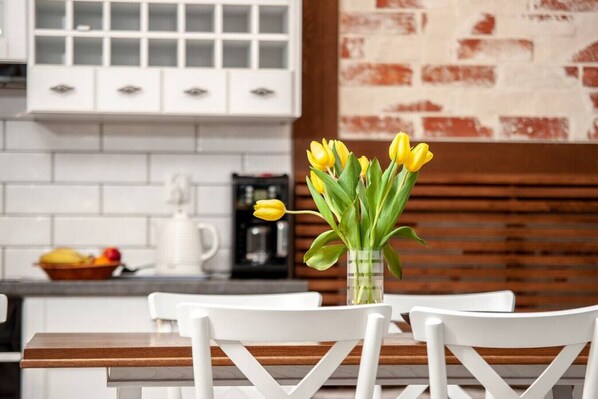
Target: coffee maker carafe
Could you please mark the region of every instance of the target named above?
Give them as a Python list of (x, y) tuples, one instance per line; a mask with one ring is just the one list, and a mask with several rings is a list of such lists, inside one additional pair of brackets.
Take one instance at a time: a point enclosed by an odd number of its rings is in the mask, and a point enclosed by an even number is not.
[(290, 233), (289, 224), (285, 214), (279, 221), (270, 222), (255, 218), (253, 214), (255, 202), (262, 199), (279, 199), (288, 206), (289, 194), (289, 184), (287, 175), (243, 175), (233, 174), (233, 214), (234, 252), (232, 272), (232, 278), (283, 278), (288, 276), (289, 266), (289, 247)]

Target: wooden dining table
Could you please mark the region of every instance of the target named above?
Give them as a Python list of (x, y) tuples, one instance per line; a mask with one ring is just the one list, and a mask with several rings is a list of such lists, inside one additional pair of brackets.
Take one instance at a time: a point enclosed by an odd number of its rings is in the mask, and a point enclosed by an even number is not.
[[(107, 372), (107, 386), (116, 388), (118, 399), (141, 399), (141, 387), (160, 387), (189, 386), (193, 384), (192, 362), (190, 340), (175, 333), (38, 333), (25, 345), (21, 368), (105, 368)], [(427, 357), (425, 344), (414, 340), (410, 333), (395, 333), (384, 338), (379, 361), (377, 384), (385, 386), (396, 386), (414, 384), (428, 385)], [(246, 343), (249, 350), (256, 358), (282, 385), (293, 385), (299, 382), (333, 344), (324, 342), (307, 343)], [(524, 349), (485, 349), (477, 350), (509, 384), (527, 386), (535, 380), (558, 353), (561, 348)], [(570, 398), (578, 395), (583, 382), (589, 349), (588, 345), (561, 379), (553, 392), (555, 398)], [(223, 352), (215, 344), (212, 349), (213, 376), (215, 385), (248, 385), (249, 383)], [(326, 385), (341, 386), (355, 386), (362, 345), (358, 345), (349, 355), (328, 381)], [(454, 356), (447, 351), (447, 372), (449, 383), (461, 385), (479, 385), (476, 381)]]

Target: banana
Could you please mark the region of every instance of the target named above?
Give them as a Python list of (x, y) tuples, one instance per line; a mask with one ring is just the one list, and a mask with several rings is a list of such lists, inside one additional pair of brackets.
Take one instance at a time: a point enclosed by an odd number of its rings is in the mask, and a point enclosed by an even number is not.
[(74, 250), (70, 248), (55, 248), (55, 249), (42, 255), (39, 260), (39, 263), (54, 264), (77, 264), (85, 262), (86, 257)]

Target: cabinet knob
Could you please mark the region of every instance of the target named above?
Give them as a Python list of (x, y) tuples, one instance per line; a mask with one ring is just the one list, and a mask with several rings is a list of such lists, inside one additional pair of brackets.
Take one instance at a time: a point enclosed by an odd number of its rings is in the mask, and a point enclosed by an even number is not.
[(53, 91), (57, 93), (61, 93), (61, 94), (69, 92), (74, 90), (75, 88), (72, 86), (65, 84), (60, 84), (49, 88), (52, 92)]
[(198, 97), (208, 93), (208, 90), (196, 87), (194, 87), (184, 91), (184, 93), (189, 95), (192, 96)]
[(142, 90), (141, 87), (136, 86), (132, 85), (126, 85), (126, 86), (119, 88), (118, 91), (124, 94), (131, 95), (129, 94), (134, 94)]
[(275, 93), (274, 91), (267, 88), (261, 87), (253, 90), (251, 90), (251, 93), (255, 94), (255, 95), (263, 97), (271, 95)]

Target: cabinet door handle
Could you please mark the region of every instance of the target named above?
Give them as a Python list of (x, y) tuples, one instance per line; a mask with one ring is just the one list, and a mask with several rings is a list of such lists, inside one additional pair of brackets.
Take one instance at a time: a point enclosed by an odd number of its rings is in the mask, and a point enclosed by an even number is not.
[(137, 86), (131, 85), (126, 85), (126, 86), (119, 88), (118, 91), (124, 94), (131, 95), (129, 94), (134, 94), (142, 90), (142, 88)]
[(201, 96), (208, 93), (208, 90), (196, 87), (194, 87), (184, 91), (185, 94), (196, 97)]
[(263, 97), (271, 95), (275, 93), (276, 92), (272, 90), (267, 88), (261, 87), (253, 90), (251, 90), (251, 93), (256, 95), (259, 96)]
[(74, 90), (75, 88), (72, 86), (65, 84), (60, 84), (49, 88), (51, 89), (50, 90), (61, 94), (69, 92)]

